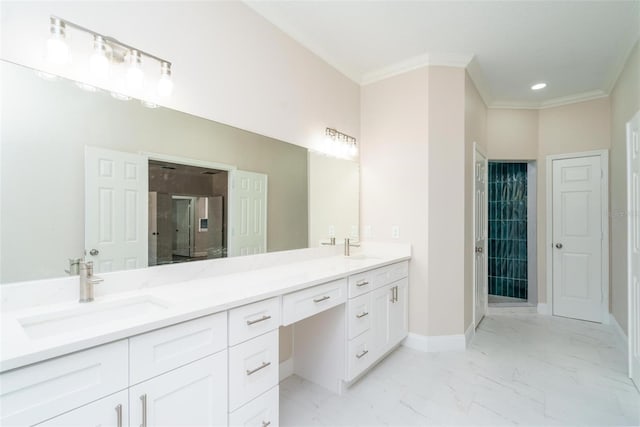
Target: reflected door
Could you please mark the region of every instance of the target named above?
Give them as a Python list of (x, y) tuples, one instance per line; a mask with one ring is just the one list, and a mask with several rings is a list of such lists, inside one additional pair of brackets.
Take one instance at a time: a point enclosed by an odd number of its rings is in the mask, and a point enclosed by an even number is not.
[(628, 284), (628, 297), (629, 375), (640, 391), (640, 113), (639, 111), (627, 125), (627, 135), (628, 173), (627, 180), (628, 202)]
[(192, 199), (178, 199), (174, 198), (172, 201), (173, 211), (173, 216), (175, 231), (173, 237), (173, 254), (178, 256), (191, 257), (192, 212)]
[(602, 176), (600, 156), (553, 160), (552, 224), (553, 248), (553, 314), (573, 318), (598, 322), (602, 322), (603, 305), (602, 284), (602, 206), (601, 182)]
[(85, 151), (85, 248), (87, 260), (94, 261), (94, 272), (103, 272), (148, 267), (148, 213), (148, 165), (146, 157), (135, 154), (86, 146)]
[(230, 210), (228, 221), (229, 229), (228, 246), (229, 256), (257, 254), (266, 252), (267, 236), (267, 175), (253, 172), (235, 170), (230, 172), (230, 188), (229, 192)]

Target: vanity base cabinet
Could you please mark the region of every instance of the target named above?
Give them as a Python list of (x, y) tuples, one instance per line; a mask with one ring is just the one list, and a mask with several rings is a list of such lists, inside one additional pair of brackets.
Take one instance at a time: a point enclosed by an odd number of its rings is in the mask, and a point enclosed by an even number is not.
[(160, 426), (227, 426), (227, 351), (225, 350), (141, 383), (129, 389), (130, 415), (131, 425), (147, 427)]
[(125, 390), (91, 403), (39, 424), (36, 426), (43, 427), (124, 427), (129, 426), (128, 397), (128, 392)]
[(395, 282), (391, 285), (392, 292), (394, 296), (392, 301), (389, 302), (389, 337), (386, 351), (395, 346), (403, 340), (408, 335), (408, 278), (403, 279)]

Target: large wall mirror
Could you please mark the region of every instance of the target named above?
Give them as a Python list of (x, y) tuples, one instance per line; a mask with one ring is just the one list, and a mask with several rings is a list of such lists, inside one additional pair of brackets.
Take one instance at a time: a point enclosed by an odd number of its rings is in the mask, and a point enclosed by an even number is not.
[(352, 161), (325, 158), (302, 147), (173, 110), (146, 105), (136, 100), (123, 100), (64, 79), (49, 79), (28, 68), (0, 61), (1, 86), (0, 217), (0, 283), (6, 283), (64, 276), (74, 260), (84, 255), (103, 272), (172, 263), (302, 248), (317, 245), (333, 232), (338, 238), (356, 234), (358, 227), (358, 164)]

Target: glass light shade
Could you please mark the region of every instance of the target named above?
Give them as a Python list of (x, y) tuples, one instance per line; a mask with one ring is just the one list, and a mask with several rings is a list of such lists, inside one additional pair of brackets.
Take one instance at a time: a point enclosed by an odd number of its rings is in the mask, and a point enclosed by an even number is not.
[(163, 74), (160, 78), (158, 82), (158, 95), (162, 97), (167, 97), (172, 94), (173, 86), (173, 81), (169, 75)]
[(358, 151), (357, 147), (355, 143), (351, 143), (348, 152), (350, 156), (354, 157), (357, 156), (358, 152)]
[(52, 35), (47, 41), (46, 47), (47, 49), (47, 60), (52, 63), (57, 65), (61, 65), (69, 62), (70, 56), (69, 51), (69, 47), (63, 37), (59, 35)]
[(139, 66), (133, 65), (127, 69), (126, 74), (127, 87), (132, 90), (138, 90), (142, 88), (144, 78), (144, 74), (142, 70)]

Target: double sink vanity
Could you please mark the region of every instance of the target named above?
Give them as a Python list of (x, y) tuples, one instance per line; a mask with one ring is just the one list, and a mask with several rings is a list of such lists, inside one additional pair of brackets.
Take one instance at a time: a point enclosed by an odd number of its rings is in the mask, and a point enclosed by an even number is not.
[[(345, 258), (337, 247), (305, 249), (103, 274), (104, 282), (96, 286), (96, 301), (83, 304), (77, 303), (78, 277), (11, 284), (2, 286), (2, 336), (0, 344), (0, 424), (4, 426), (22, 425), (67, 426), (253, 425), (263, 427), (279, 425), (279, 379), (293, 373), (339, 394), (407, 337), (409, 245), (371, 244), (363, 246), (362, 252)], [(279, 352), (280, 326), (293, 325), (292, 358), (281, 364)]]

